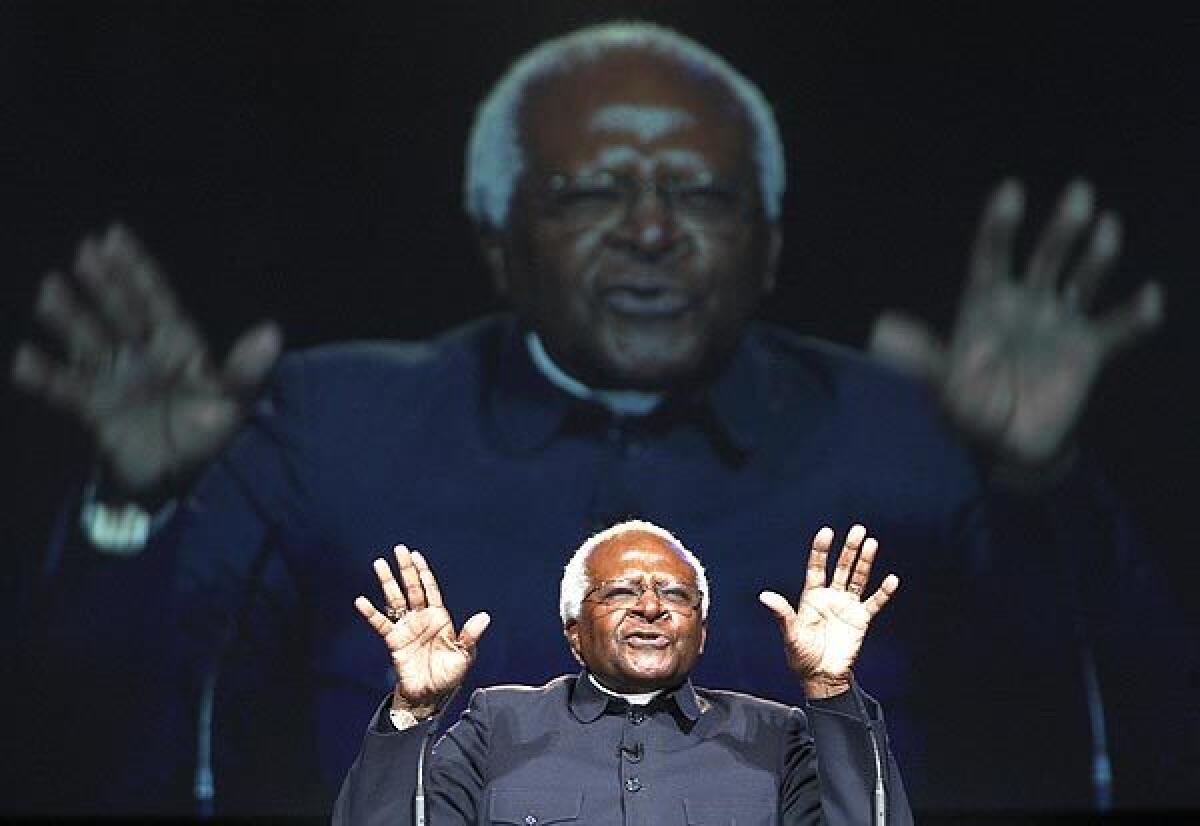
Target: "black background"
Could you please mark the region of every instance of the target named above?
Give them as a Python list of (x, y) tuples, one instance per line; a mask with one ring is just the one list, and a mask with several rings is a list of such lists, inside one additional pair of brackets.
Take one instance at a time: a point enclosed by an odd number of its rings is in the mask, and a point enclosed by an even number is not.
[[(280, 320), (291, 346), (356, 337), (423, 337), (498, 306), (484, 276), (460, 202), (463, 145), (474, 105), (513, 57), (546, 36), (611, 17), (636, 17), (671, 24), (720, 51), (761, 86), (779, 118), (790, 162), (781, 286), (762, 314), (808, 332), (859, 346), (880, 309), (900, 306), (944, 327), (954, 311), (968, 245), (985, 195), (998, 179), (1011, 174), (1027, 182), (1033, 220), (1020, 239), (1027, 249), (1062, 185), (1081, 175), (1096, 183), (1100, 205), (1121, 212), (1127, 249), (1104, 297), (1117, 301), (1150, 277), (1168, 287), (1168, 321), (1159, 334), (1118, 358), (1099, 385), (1083, 428), (1084, 444), (1128, 500), (1193, 620), (1199, 619), (1193, 483), (1197, 456), (1193, 314), (1200, 257), (1200, 11), (1186, 16), (1149, 3), (933, 4), (582, 2), (330, 3), (0, 3), (0, 225), (4, 284), (0, 332), (4, 356), (33, 329), (29, 317), (37, 282), (47, 268), (68, 265), (79, 237), (117, 218), (130, 224), (156, 253), (217, 351), (259, 317)], [(3, 532), (5, 595), (42, 545), (61, 492), (88, 467), (88, 446), (65, 419), (5, 390)]]

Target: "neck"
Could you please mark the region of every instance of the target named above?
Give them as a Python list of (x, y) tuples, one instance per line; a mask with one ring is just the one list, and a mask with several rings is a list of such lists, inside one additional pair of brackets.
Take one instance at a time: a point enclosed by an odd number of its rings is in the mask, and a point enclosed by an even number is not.
[(601, 404), (617, 415), (644, 415), (652, 411), (662, 399), (662, 393), (628, 390), (599, 390), (590, 387), (569, 374), (554, 361), (546, 350), (539, 336), (533, 332), (528, 332), (525, 339), (530, 356), (537, 369), (555, 386), (574, 397)]
[(607, 695), (624, 699), (632, 705), (646, 705), (661, 693), (663, 689), (657, 689), (641, 692), (634, 692), (622, 691), (609, 688), (589, 670), (587, 677), (598, 690)]

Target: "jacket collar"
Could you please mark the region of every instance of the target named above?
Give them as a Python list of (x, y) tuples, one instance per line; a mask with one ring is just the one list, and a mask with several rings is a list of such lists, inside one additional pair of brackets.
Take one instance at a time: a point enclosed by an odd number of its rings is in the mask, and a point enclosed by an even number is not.
[[(571, 713), (580, 723), (591, 723), (603, 715), (613, 703), (619, 704), (626, 703), (623, 699), (602, 692), (588, 677), (586, 669), (578, 675), (572, 688), (569, 703)], [(701, 703), (689, 678), (682, 683), (673, 689), (663, 692), (652, 701), (651, 705), (659, 705), (674, 706), (685, 719), (693, 723), (702, 715)]]
[[(684, 419), (692, 418), (706, 430), (719, 448), (731, 448), (733, 457), (741, 459), (758, 447), (771, 430), (769, 365), (765, 354), (759, 352), (751, 336), (746, 336), (714, 380), (692, 392), (670, 398), (647, 417)], [(526, 328), (510, 316), (505, 322), (490, 383), (489, 403), (495, 433), (501, 444), (518, 453), (535, 451), (547, 445), (558, 432), (571, 410), (599, 407), (595, 403), (578, 400), (554, 385), (532, 361), (525, 339)]]

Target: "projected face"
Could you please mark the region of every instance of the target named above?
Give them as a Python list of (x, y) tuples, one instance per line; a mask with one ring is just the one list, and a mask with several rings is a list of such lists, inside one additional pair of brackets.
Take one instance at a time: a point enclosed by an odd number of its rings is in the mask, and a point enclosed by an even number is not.
[(660, 390), (701, 378), (732, 349), (747, 318), (771, 285), (775, 231), (764, 220), (746, 118), (731, 94), (719, 84), (660, 57), (631, 51), (616, 54), (533, 87), (521, 116), (527, 167), (516, 194), (505, 241), (500, 286), (518, 312), (540, 333), (551, 356), (571, 374), (593, 386)]

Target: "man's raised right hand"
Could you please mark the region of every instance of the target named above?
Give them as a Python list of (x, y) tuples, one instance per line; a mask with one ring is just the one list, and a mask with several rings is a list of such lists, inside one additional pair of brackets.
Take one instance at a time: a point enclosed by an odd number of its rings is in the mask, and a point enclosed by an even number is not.
[(54, 356), (28, 340), (19, 346), (12, 364), (12, 381), (20, 388), (75, 416), (94, 436), (105, 480), (121, 496), (136, 502), (149, 502), (174, 493), (220, 450), (244, 418), (251, 401), (282, 350), (282, 335), (275, 325), (265, 321), (239, 337), (222, 365), (212, 364), (206, 342), (182, 310), (155, 262), (127, 229), (114, 225), (101, 237), (87, 237), (79, 244), (72, 279), (52, 270), (42, 281), (35, 309), (37, 319), (61, 345), (62, 357)]
[(469, 618), (458, 633), (444, 605), (436, 579), (422, 554), (398, 544), (395, 554), (400, 580), (398, 584), (387, 561), (381, 558), (374, 561), (374, 567), (387, 607), (387, 613), (381, 613), (364, 595), (355, 599), (355, 607), (384, 641), (391, 655), (397, 681), (391, 707), (413, 711), (417, 717), (427, 717), (443, 705), (463, 681), (475, 655), (476, 645), (490, 623), (487, 613), (478, 613)]

